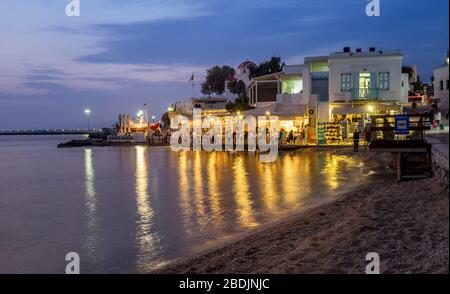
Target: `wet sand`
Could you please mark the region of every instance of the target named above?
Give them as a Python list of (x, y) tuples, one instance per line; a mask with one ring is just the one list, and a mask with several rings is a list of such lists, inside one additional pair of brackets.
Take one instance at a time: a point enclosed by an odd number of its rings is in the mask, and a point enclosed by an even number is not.
[(448, 192), (437, 184), (436, 180), (432, 178), (422, 180), (396, 183), (383, 181), (342, 195), (337, 200), (298, 214), (286, 220), (259, 229), (240, 239), (202, 253), (196, 256), (170, 265), (157, 273), (356, 273), (364, 273), (366, 265), (365, 257), (368, 252), (378, 252), (381, 262), (381, 273), (448, 273), (449, 243), (449, 203)]

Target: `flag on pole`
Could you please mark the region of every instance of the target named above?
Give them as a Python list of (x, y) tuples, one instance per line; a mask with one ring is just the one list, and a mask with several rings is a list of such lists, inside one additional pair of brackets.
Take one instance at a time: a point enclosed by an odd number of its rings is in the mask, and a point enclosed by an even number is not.
[(194, 73), (192, 73), (192, 75), (190, 79), (189, 78), (189, 82), (193, 82), (194, 80)]

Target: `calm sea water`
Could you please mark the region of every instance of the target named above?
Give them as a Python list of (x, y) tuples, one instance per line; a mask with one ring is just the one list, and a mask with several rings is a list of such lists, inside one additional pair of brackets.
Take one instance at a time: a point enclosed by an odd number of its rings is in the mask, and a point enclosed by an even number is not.
[(328, 200), (358, 184), (368, 184), (386, 171), (376, 163), (363, 164), (358, 157), (334, 155), (326, 151), (306, 150), (281, 154), (275, 163), (259, 163), (257, 155), (245, 153), (174, 152), (167, 148), (129, 147), (109, 147), (57, 149), (56, 144), (75, 138), (67, 136), (0, 136), (0, 273), (64, 273), (66, 264), (65, 257), (68, 252), (79, 252), (82, 273), (133, 273), (146, 272), (164, 265), (171, 260), (189, 255), (267, 222), (273, 221), (317, 203)]

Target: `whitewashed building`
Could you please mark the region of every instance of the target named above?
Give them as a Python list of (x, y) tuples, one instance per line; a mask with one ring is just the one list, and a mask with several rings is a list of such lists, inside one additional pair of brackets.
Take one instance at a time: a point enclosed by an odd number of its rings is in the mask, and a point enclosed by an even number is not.
[[(352, 50), (347, 46), (342, 51), (323, 56), (305, 57), (304, 64), (285, 66), (282, 72), (254, 78), (250, 82), (249, 92), (250, 104), (256, 108), (248, 113), (253, 114), (259, 114), (270, 109), (282, 109), (287, 110), (281, 114), (287, 117), (297, 117), (304, 121), (306, 116), (309, 122), (310, 135), (314, 138), (313, 128), (317, 122), (327, 122), (331, 120), (346, 120), (351, 123), (358, 120), (366, 119), (370, 113), (397, 113), (401, 111), (402, 105), (408, 103), (408, 91), (409, 87), (408, 74), (402, 74), (403, 55), (401, 51), (384, 51), (371, 48), (365, 51), (361, 49)], [(299, 112), (304, 112), (301, 116)]]
[(449, 58), (447, 53), (447, 57), (443, 65), (439, 67), (434, 70), (434, 99), (437, 101), (438, 109), (441, 113), (441, 118), (444, 123), (448, 124), (448, 120), (447, 115), (449, 107)]
[(251, 70), (257, 67), (257, 65), (251, 61), (248, 60), (243, 62), (236, 68), (236, 74), (232, 77), (228, 77), (226, 81), (225, 82), (225, 91), (223, 95), (228, 101), (234, 101), (237, 97), (238, 96), (234, 94), (229, 91), (228, 87), (228, 83), (233, 80), (239, 80), (243, 81), (247, 88), (248, 86), (249, 88), (250, 80), (250, 76)]

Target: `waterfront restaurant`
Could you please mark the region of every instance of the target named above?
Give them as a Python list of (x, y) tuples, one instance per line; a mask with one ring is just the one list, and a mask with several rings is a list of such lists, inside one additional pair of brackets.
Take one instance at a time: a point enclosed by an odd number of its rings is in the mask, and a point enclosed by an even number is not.
[(303, 75), (304, 65), (285, 65), (281, 72), (253, 78), (250, 82), (248, 90), (248, 95), (250, 99), (250, 105), (255, 108), (244, 113), (244, 115), (261, 116), (267, 115), (278, 116), (279, 122), (279, 129), (288, 133), (293, 130), (296, 145), (307, 143), (310, 124), (310, 120), (308, 98), (303, 92)]
[[(291, 130), (294, 135), (294, 144), (325, 145), (338, 145), (351, 143), (354, 131), (359, 130), (361, 138), (372, 114), (397, 114), (402, 112), (402, 107), (408, 104), (408, 74), (402, 74), (403, 55), (401, 51), (382, 51), (372, 47), (367, 50), (359, 49), (353, 50), (346, 46), (342, 51), (323, 56), (305, 57), (304, 64), (294, 65), (285, 65), (281, 72), (269, 74), (251, 79), (248, 84), (248, 94), (250, 105), (255, 108), (238, 115), (267, 116), (278, 116), (279, 124), (279, 130), (283, 130), (288, 134)], [(225, 108), (227, 98), (205, 98), (176, 103), (174, 113), (180, 113), (192, 120), (192, 108), (201, 106), (203, 115), (211, 114), (221, 117), (229, 115)]]
[[(370, 114), (394, 114), (401, 113), (402, 106), (408, 103), (408, 74), (402, 74), (403, 55), (401, 51), (389, 51), (385, 52), (372, 47), (367, 51), (357, 48), (354, 52), (347, 46), (342, 52), (337, 52), (323, 57), (305, 58), (305, 64), (309, 64), (311, 84), (311, 94), (326, 95), (328, 91), (328, 97), (318, 97), (318, 104), (322, 104), (318, 116), (319, 127), (325, 126), (325, 142), (345, 143), (353, 140), (353, 131), (357, 128), (361, 134), (370, 120)], [(327, 124), (330, 124), (339, 130), (334, 135), (326, 134)], [(327, 121), (323, 112), (328, 112), (329, 116)], [(320, 67), (320, 71), (314, 70)], [(332, 140), (326, 140), (329, 136)]]
[(260, 114), (265, 111), (275, 114), (280, 113), (280, 119), (286, 127), (296, 126), (301, 121), (307, 122), (307, 139), (308, 144), (348, 144), (353, 138), (353, 132), (357, 128), (361, 133), (370, 121), (370, 114), (394, 114), (401, 113), (402, 107), (408, 103), (408, 74), (402, 74), (403, 55), (401, 51), (383, 51), (372, 47), (367, 50), (359, 49), (353, 51), (348, 46), (341, 51), (324, 56), (305, 57), (303, 65), (285, 65), (282, 72), (255, 78), (250, 83), (249, 91), (250, 103), (256, 108), (248, 113)]

